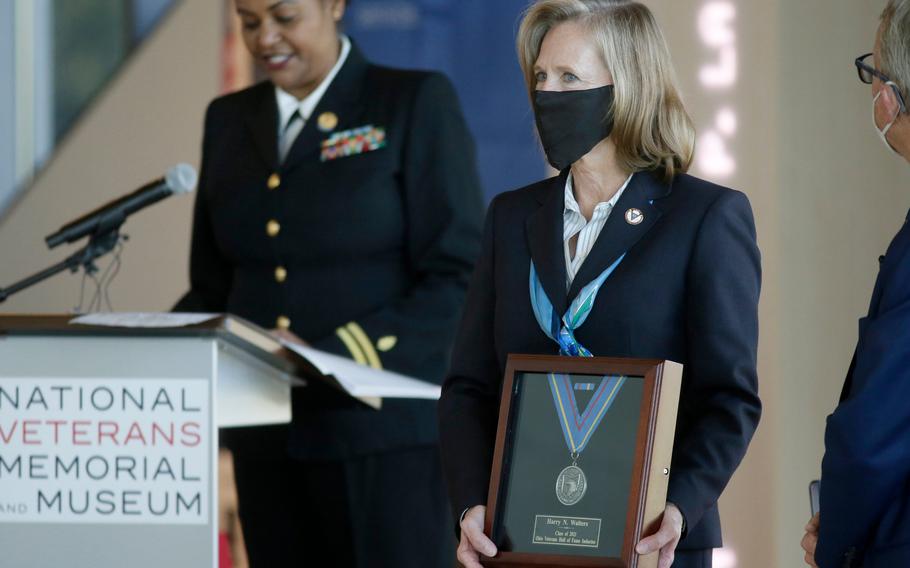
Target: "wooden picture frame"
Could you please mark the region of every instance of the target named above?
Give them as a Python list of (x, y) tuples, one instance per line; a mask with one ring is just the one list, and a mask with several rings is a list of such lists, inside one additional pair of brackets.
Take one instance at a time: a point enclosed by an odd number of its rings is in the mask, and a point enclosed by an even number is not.
[[(673, 362), (651, 359), (591, 358), (513, 354), (508, 358), (504, 380), (485, 521), (485, 532), (501, 550), (494, 558), (482, 557), (482, 565), (489, 567), (520, 567), (651, 568), (657, 566), (657, 553), (639, 557), (634, 548), (638, 541), (658, 529), (665, 507), (683, 366)], [(513, 472), (517, 438), (522, 435), (520, 444), (539, 453), (538, 441), (527, 432), (541, 428), (540, 423), (559, 425), (557, 411), (519, 423), (523, 399), (542, 401), (540, 382), (542, 376), (552, 377), (555, 394), (556, 374), (565, 375), (570, 382), (586, 377), (624, 377), (620, 387), (629, 393), (614, 421), (596, 426), (598, 437), (590, 434), (591, 448), (597, 439), (610, 439), (603, 429), (619, 432), (610, 444), (626, 444), (623, 461), (630, 474), (614, 476), (627, 481), (628, 496), (623, 520), (604, 511), (601, 518), (558, 516), (541, 504), (541, 514), (536, 514), (531, 535), (523, 534), (520, 546), (516, 546), (507, 526), (514, 473), (521, 480), (522, 472)], [(575, 531), (566, 533), (557, 524), (563, 522), (581, 523), (590, 538), (596, 522), (597, 537), (581, 540)], [(611, 526), (622, 523), (622, 537), (615, 533), (602, 540), (601, 529), (605, 518)], [(598, 483), (611, 478), (607, 471), (594, 470), (584, 474)], [(601, 555), (601, 542), (607, 540), (620, 550)], [(540, 486), (541, 503), (552, 498), (552, 489)], [(515, 524), (524, 529), (530, 518), (527, 514), (510, 515), (525, 520)], [(527, 506), (528, 499), (516, 501), (515, 510)], [(547, 452), (542, 450), (537, 458), (546, 466)], [(541, 520), (556, 527), (537, 528)], [(624, 434), (635, 440), (617, 441)], [(618, 497), (621, 501), (626, 489), (620, 488)], [(528, 477), (539, 474), (534, 466)], [(572, 398), (579, 385), (573, 383)], [(550, 409), (558, 395), (553, 394)], [(523, 497), (534, 494), (524, 490)], [(530, 463), (525, 457), (520, 463)]]

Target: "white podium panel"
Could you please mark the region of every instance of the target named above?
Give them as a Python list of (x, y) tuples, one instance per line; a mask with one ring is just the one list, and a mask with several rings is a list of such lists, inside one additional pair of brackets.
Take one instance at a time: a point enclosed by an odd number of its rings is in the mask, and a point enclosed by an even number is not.
[(0, 565), (21, 568), (71, 567), (192, 568), (217, 566), (217, 431), (219, 425), (247, 425), (289, 422), (291, 377), (287, 367), (214, 332), (181, 335), (97, 332), (66, 333), (29, 330), (0, 334), (0, 552)]

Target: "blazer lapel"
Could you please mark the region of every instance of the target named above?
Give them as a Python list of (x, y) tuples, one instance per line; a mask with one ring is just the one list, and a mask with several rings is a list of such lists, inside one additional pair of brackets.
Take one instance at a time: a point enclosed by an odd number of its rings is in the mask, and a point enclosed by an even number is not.
[(278, 160), (277, 140), (278, 136), (278, 111), (274, 91), (274, 86), (269, 82), (265, 82), (258, 93), (254, 109), (246, 115), (247, 126), (251, 131), (253, 142), (269, 169), (273, 171), (277, 168)]
[[(653, 201), (669, 194), (671, 187), (662, 182), (652, 172), (638, 172), (633, 177), (608, 219), (589, 254), (576, 274), (568, 293), (568, 300), (574, 299), (585, 285), (599, 276), (603, 270), (614, 262), (623, 254), (627, 252), (650, 230), (663, 214)], [(644, 217), (639, 224), (633, 225), (626, 220), (626, 212), (635, 209), (639, 210)]]
[[(352, 39), (351, 49), (345, 62), (320, 100), (300, 134), (292, 145), (282, 166), (282, 170), (289, 171), (304, 163), (317, 160), (321, 149), (321, 142), (335, 132), (343, 131), (363, 125), (358, 123), (362, 118), (364, 106), (362, 102), (363, 98), (363, 88), (369, 64)], [(338, 119), (338, 124), (331, 130), (325, 131), (319, 128), (319, 117), (328, 112), (333, 113)]]
[(552, 179), (540, 193), (538, 198), (541, 204), (538, 210), (529, 216), (526, 223), (526, 229), (531, 256), (542, 285), (558, 316), (562, 317), (567, 310), (566, 291), (566, 271), (563, 238), (564, 193), (568, 169), (560, 175)]

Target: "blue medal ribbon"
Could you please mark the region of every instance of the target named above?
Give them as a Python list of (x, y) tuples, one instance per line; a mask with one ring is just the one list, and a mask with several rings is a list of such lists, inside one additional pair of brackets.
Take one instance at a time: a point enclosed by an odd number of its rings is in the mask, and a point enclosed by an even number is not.
[[(574, 459), (584, 450), (590, 438), (611, 406), (625, 381), (624, 376), (603, 376), (598, 383), (585, 385), (583, 390), (595, 390), (583, 413), (579, 408), (571, 379), (568, 375), (550, 373), (549, 385), (566, 443)], [(624, 253), (594, 280), (585, 286), (571, 304), (567, 312), (561, 318), (556, 314), (539, 278), (533, 261), (531, 262), (529, 282), (532, 307), (538, 324), (547, 336), (558, 344), (560, 355), (570, 356), (593, 357), (592, 353), (577, 341), (574, 332), (587, 320), (601, 287), (625, 257)]]
[(597, 428), (618, 394), (625, 380), (623, 376), (606, 376), (602, 378), (584, 412), (579, 409), (572, 385), (571, 378), (567, 375), (550, 373), (549, 378), (549, 385), (557, 410), (566, 443), (573, 456), (577, 456), (584, 450), (590, 439), (591, 435)]

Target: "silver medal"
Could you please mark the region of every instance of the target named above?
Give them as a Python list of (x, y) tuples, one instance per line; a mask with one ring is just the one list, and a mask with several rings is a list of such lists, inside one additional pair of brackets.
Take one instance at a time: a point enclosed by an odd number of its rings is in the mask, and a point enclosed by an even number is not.
[(586, 477), (583, 471), (575, 465), (571, 465), (562, 470), (558, 476), (556, 482), (556, 496), (563, 505), (570, 506), (579, 502), (583, 497), (586, 491), (587, 486)]

